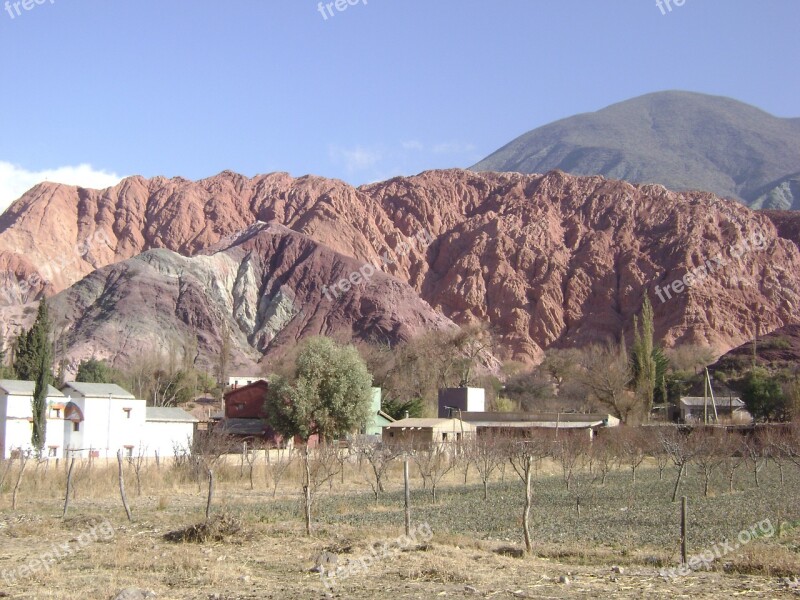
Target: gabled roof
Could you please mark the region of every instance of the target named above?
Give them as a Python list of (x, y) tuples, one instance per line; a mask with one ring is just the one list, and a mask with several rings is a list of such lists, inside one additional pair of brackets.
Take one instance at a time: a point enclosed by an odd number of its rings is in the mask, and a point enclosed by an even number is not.
[(196, 423), (200, 421), (189, 413), (180, 408), (174, 407), (147, 407), (145, 421), (165, 422)]
[(68, 394), (70, 389), (85, 397), (106, 398), (110, 396), (117, 399), (136, 399), (131, 393), (115, 384), (99, 383), (67, 382), (62, 390)]
[[(31, 381), (7, 380), (0, 380), (0, 390), (1, 390), (10, 395), (14, 395), (33, 396), (35, 389), (35, 382)], [(64, 397), (64, 394), (52, 386), (48, 386), (48, 397)]]
[(702, 407), (706, 405), (706, 403), (710, 410), (715, 403), (717, 407), (726, 407), (745, 408), (745, 404), (740, 398), (724, 396), (722, 397), (716, 396), (713, 404), (710, 397), (707, 398), (687, 396), (688, 397), (681, 397), (680, 404), (689, 407)]

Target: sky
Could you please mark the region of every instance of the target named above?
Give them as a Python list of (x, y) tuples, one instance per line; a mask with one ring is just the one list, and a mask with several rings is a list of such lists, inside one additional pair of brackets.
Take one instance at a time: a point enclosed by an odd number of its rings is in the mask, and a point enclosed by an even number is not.
[(784, 117), (800, 117), (800, 35), (800, 2), (793, 0), (685, 0), (659, 8), (654, 0), (359, 0), (320, 3), (315, 0), (172, 0), (0, 0), (0, 55), (2, 62), (0, 105), (0, 211), (40, 180), (48, 180), (88, 187), (106, 187), (129, 175), (205, 178), (227, 169), (251, 176), (275, 171), (336, 177), (356, 185), (435, 168), (468, 167), (521, 134), (549, 122), (654, 91), (677, 89), (729, 96)]

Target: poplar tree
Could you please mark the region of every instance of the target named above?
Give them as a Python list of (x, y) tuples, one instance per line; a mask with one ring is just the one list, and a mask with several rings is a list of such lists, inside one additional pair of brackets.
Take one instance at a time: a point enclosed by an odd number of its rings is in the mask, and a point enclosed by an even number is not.
[(657, 381), (657, 366), (654, 351), (654, 338), (653, 309), (649, 299), (646, 295), (641, 314), (641, 324), (638, 317), (634, 317), (634, 342), (632, 350), (632, 362), (635, 391), (641, 402), (644, 412), (645, 419), (649, 420), (653, 405)]

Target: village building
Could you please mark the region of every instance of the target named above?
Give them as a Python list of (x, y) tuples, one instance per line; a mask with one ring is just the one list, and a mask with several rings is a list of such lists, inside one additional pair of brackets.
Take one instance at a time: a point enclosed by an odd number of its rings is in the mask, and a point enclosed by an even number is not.
[(681, 397), (679, 402), (680, 420), (684, 423), (689, 424), (706, 423), (710, 424), (719, 423), (737, 425), (751, 424), (754, 420), (751, 414), (747, 409), (745, 403), (740, 398), (729, 395), (715, 398), (691, 396)]
[(263, 377), (252, 375), (236, 375), (228, 378), (228, 387), (231, 389), (235, 389), (253, 384), (264, 379)]
[(458, 419), (436, 418), (406, 418), (389, 424), (383, 427), (382, 442), (389, 444), (407, 445), (416, 448), (425, 448), (435, 444), (446, 444), (474, 437), (477, 429), (474, 425)]
[[(112, 458), (121, 450), (125, 456), (148, 456), (172, 454), (176, 448), (188, 450), (194, 438), (197, 419), (178, 408), (148, 408), (144, 400), (137, 399), (129, 392), (114, 384), (68, 382), (61, 391), (49, 386), (47, 398), (47, 420), (44, 449), (44, 458), (83, 457)], [(0, 384), (0, 452), (3, 458), (10, 458), (15, 452), (30, 452), (33, 418), (32, 404), (35, 382), (2, 380)]]
[(549, 431), (555, 434), (560, 431), (573, 433), (581, 432), (593, 439), (599, 430), (620, 425), (620, 419), (607, 414), (569, 413), (537, 413), (515, 412), (464, 412), (461, 418), (465, 421), (475, 426), (479, 436), (488, 435), (498, 435), (521, 436), (529, 435), (535, 431)]
[(396, 421), (393, 418), (382, 410), (382, 388), (372, 387), (370, 416), (369, 420), (361, 433), (379, 440), (381, 438), (383, 427)]
[[(32, 405), (35, 388), (35, 381), (0, 380), (0, 459), (8, 459), (18, 452), (26, 452), (32, 450), (31, 441), (33, 428)], [(44, 450), (46, 457), (62, 457), (64, 450), (65, 412), (65, 396), (54, 387), (48, 386), (47, 401), (47, 415)]]

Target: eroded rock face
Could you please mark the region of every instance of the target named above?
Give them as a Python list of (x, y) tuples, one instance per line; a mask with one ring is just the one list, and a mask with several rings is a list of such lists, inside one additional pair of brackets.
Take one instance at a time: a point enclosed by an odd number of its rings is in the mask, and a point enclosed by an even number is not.
[[(800, 253), (793, 243), (780, 237), (772, 220), (739, 204), (702, 193), (673, 193), (658, 185), (637, 186), (600, 177), (575, 177), (557, 171), (544, 175), (501, 174), (451, 170), (430, 172), (356, 188), (342, 182), (313, 177), (295, 179), (280, 173), (249, 179), (229, 172), (201, 181), (131, 178), (103, 192), (43, 183), (24, 196), (0, 218), (0, 266), (7, 266), (6, 280), (46, 269), (58, 257), (75, 256), (44, 284), (13, 297), (14, 302), (63, 290), (86, 275), (93, 274), (59, 299), (70, 319), (87, 327), (72, 343), (108, 334), (96, 329), (113, 321), (122, 336), (125, 310), (110, 300), (140, 294), (149, 286), (161, 291), (147, 301), (154, 307), (126, 318), (158, 323), (163, 315), (177, 315), (186, 328), (212, 332), (224, 321), (241, 331), (241, 360), (255, 360), (285, 339), (344, 328), (360, 336), (371, 330), (400, 335), (436, 320), (420, 306), (428, 306), (455, 323), (489, 321), (499, 336), (502, 357), (534, 361), (550, 345), (580, 345), (630, 334), (631, 321), (648, 292), (655, 306), (657, 334), (669, 345), (680, 341), (708, 344), (722, 352), (751, 338), (759, 314), (762, 333), (795, 320), (800, 299)], [(381, 292), (369, 293), (359, 285), (341, 296), (334, 311), (326, 307), (331, 287), (368, 263), (396, 279), (375, 276)], [(662, 303), (654, 286), (669, 286), (719, 254), (727, 263), (690, 289), (674, 293)], [(734, 261), (730, 251), (757, 235), (764, 245), (744, 252)], [(24, 319), (17, 307), (1, 311), (10, 324)], [(133, 344), (138, 335), (127, 334), (119, 344)], [(203, 343), (212, 349), (217, 340), (211, 332)], [(271, 223), (267, 234), (261, 225), (251, 228), (258, 221)], [(300, 303), (304, 318), (292, 313)], [(94, 269), (118, 263), (113, 269)]]
[(376, 339), (398, 343), (424, 331), (456, 327), (453, 323), (433, 310), (410, 286), (379, 273), (337, 297), (326, 298), (323, 289), (332, 280), (359, 270), (363, 265), (279, 224), (256, 224), (232, 241), (198, 256), (188, 257), (160, 248), (97, 270), (51, 300), (51, 313), (56, 324), (62, 324), (72, 371), (85, 357), (104, 358), (119, 366), (125, 366), (144, 356), (177, 354), (181, 362), (184, 348), (191, 348), (193, 362), (211, 371), (216, 366), (225, 331), (230, 335), (230, 367), (235, 370), (259, 372), (257, 363), (284, 350), (287, 342), (315, 334), (337, 335), (346, 339)]

